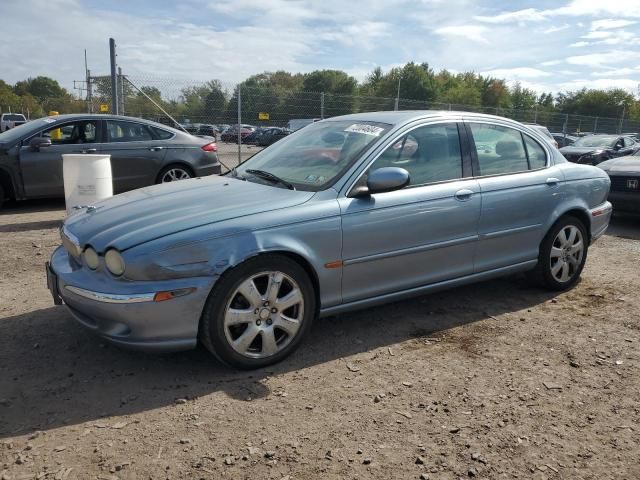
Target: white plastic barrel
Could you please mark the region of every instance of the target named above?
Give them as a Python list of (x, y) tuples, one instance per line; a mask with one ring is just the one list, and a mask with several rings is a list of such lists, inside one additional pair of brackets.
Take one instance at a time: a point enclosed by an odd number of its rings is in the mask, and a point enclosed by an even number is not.
[(65, 198), (67, 215), (73, 212), (73, 207), (91, 205), (98, 201), (113, 196), (113, 188), (110, 155), (106, 154), (63, 154), (63, 171)]

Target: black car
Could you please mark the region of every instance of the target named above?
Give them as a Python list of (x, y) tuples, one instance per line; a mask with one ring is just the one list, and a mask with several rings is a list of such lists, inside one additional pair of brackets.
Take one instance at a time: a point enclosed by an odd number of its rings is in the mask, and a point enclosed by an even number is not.
[(577, 141), (579, 137), (574, 136), (570, 135), (566, 135), (563, 133), (552, 133), (552, 135), (555, 140), (558, 144), (558, 148), (562, 148), (563, 147), (572, 145)]
[(604, 161), (609, 159), (633, 154), (640, 149), (640, 144), (636, 140), (629, 136), (619, 135), (592, 135), (578, 138), (573, 145), (561, 148), (560, 151), (565, 157), (569, 161), (576, 163), (596, 165)]
[(640, 213), (640, 153), (636, 153), (635, 155), (622, 157), (606, 161), (599, 164), (598, 167), (602, 168), (609, 176), (611, 180), (611, 185), (608, 200), (614, 205), (614, 211)]
[(257, 140), (257, 146), (268, 146), (274, 143), (292, 133), (290, 129), (274, 127), (265, 130), (262, 134)]
[(71, 114), (37, 119), (0, 134), (0, 206), (5, 198), (20, 200), (31, 198), (64, 196), (63, 165), (62, 155), (70, 153), (103, 153), (111, 155), (111, 162), (114, 194), (158, 183), (162, 183), (194, 177), (220, 173), (221, 168), (217, 155), (217, 145), (209, 139), (201, 138), (155, 122), (123, 116), (82, 114)]
[(208, 124), (200, 124), (197, 131), (197, 135), (206, 136), (216, 137), (217, 130), (216, 126)]

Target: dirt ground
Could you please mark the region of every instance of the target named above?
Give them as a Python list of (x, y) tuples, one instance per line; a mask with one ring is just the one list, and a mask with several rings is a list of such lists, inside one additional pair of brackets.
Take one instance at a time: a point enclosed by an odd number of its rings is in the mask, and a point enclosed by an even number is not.
[(582, 281), (574, 290), (558, 295), (532, 288), (519, 277), (489, 282), (316, 322), (308, 339), (291, 358), (267, 370), (240, 373), (221, 366), (202, 350), (162, 356), (127, 352), (103, 343), (76, 324), (63, 307), (54, 307), (45, 286), (43, 264), (59, 242), (56, 229), (63, 215), (63, 205), (38, 202), (11, 207), (0, 214), (0, 479), (216, 479), (392, 479), (518, 478), (523, 479), (640, 479), (640, 231), (640, 219), (616, 219), (610, 232), (591, 248)]

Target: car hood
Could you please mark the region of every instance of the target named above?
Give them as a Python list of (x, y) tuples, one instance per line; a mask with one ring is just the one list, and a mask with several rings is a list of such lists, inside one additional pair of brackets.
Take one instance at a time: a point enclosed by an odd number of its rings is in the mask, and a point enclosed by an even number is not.
[(560, 151), (562, 154), (566, 154), (574, 156), (577, 155), (584, 155), (593, 152), (598, 152), (608, 150), (608, 147), (604, 146), (600, 147), (593, 147), (571, 146), (561, 147)]
[(606, 172), (612, 174), (625, 173), (630, 173), (640, 175), (640, 156), (625, 156), (605, 161), (597, 165)]
[(90, 245), (100, 252), (109, 247), (114, 247), (121, 251), (170, 234), (243, 216), (294, 206), (305, 202), (313, 196), (313, 192), (296, 191), (220, 176), (213, 176), (147, 187), (121, 194), (97, 203), (93, 207), (72, 215), (64, 223), (65, 229), (77, 238), (81, 246)]

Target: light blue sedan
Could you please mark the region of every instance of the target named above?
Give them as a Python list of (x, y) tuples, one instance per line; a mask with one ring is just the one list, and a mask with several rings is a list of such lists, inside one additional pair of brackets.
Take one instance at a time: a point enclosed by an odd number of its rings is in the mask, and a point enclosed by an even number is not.
[(48, 283), (56, 303), (63, 303), (80, 323), (119, 346), (156, 351), (190, 349), (200, 342), (224, 363), (241, 368), (259, 368), (285, 358), (299, 345), (316, 317), (344, 312), (508, 274), (528, 271), (534, 279), (551, 289), (564, 290), (578, 282), (591, 243), (606, 231), (612, 206), (606, 201), (611, 180), (600, 168), (569, 163), (539, 132), (505, 118), (460, 112), (412, 111), (367, 113), (337, 117), (314, 123), (270, 146), (225, 176), (195, 179), (131, 191), (86, 208), (68, 218), (61, 229), (63, 247), (56, 249), (47, 268)]

